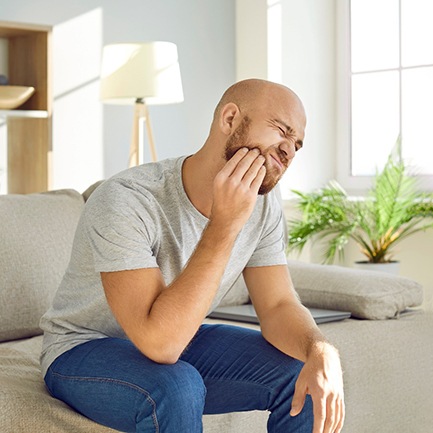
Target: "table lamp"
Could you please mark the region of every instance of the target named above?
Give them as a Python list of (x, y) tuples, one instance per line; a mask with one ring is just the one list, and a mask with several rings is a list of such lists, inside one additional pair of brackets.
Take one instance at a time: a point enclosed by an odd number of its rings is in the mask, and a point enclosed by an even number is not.
[(116, 104), (135, 104), (133, 127), (129, 159), (129, 167), (139, 165), (141, 154), (140, 137), (141, 121), (145, 121), (152, 162), (157, 160), (156, 150), (147, 105), (159, 105), (183, 102), (183, 92), (176, 44), (169, 42), (156, 41), (144, 43), (120, 43), (108, 45), (103, 48), (101, 72), (101, 86), (100, 93), (102, 102)]

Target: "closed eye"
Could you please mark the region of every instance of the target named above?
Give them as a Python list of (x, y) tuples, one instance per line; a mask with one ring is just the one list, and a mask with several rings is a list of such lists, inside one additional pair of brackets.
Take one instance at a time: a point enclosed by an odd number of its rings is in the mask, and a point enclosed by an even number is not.
[[(303, 143), (302, 140), (297, 140), (295, 143), (295, 150), (296, 152), (302, 148), (303, 147)], [(289, 138), (290, 140), (290, 135), (288, 138), (285, 130), (284, 132), (284, 129), (280, 127), (278, 127), (279, 130), (281, 134), (281, 136), (287, 139)]]
[[(295, 132), (292, 127), (291, 127), (280, 120), (278, 119), (274, 119), (270, 121), (270, 123), (277, 127), (279, 131), (281, 136), (287, 139), (291, 138), (295, 138)], [(298, 139), (295, 143), (295, 150), (296, 152), (302, 148), (303, 146), (303, 141)]]

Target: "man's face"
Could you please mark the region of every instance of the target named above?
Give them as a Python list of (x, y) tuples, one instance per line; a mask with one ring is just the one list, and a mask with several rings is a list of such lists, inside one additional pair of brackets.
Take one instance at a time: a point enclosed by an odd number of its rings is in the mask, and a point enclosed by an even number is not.
[(244, 116), (239, 125), (227, 141), (224, 155), (227, 161), (241, 148), (246, 147), (250, 149), (257, 148), (265, 158), (266, 175), (259, 190), (260, 195), (269, 193), (275, 186), (281, 178), (290, 164), (294, 156), (294, 150), (292, 155), (280, 149), (278, 137), (270, 138), (276, 144), (267, 144), (260, 142), (252, 142), (250, 135), (251, 118)]

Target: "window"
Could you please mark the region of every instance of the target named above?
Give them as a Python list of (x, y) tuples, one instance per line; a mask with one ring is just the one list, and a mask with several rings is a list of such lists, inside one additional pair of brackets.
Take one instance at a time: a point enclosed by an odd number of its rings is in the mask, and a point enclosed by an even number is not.
[(340, 37), (349, 42), (347, 46), (340, 45), (343, 55), (340, 65), (345, 71), (345, 80), (341, 75), (343, 102), (340, 108), (340, 125), (344, 131), (340, 134), (341, 150), (346, 146), (351, 151), (343, 150), (339, 165), (345, 165), (341, 181), (346, 187), (360, 189), (364, 181), (362, 177), (370, 176), (383, 166), (389, 153), (397, 139), (401, 136), (402, 156), (407, 163), (413, 166), (419, 176), (424, 178), (425, 184), (433, 188), (433, 129), (431, 125), (433, 118), (433, 25), (433, 0), (349, 0), (340, 13)]

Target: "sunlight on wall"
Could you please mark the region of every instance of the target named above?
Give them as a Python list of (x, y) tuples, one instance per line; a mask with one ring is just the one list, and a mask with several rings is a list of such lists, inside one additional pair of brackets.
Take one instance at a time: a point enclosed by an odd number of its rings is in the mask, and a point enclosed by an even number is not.
[(99, 99), (99, 77), (102, 42), (102, 8), (97, 8), (53, 27), (53, 92), (54, 96), (53, 121), (53, 189), (64, 188), (74, 188), (80, 191), (84, 190), (92, 183), (103, 178), (103, 145), (102, 132), (103, 128), (102, 105)]
[(282, 7), (281, 0), (259, 0), (252, 3), (250, 0), (236, 0), (236, 37), (237, 77), (237, 81), (253, 77), (257, 78), (266, 79), (276, 82), (282, 83)]
[(283, 43), (282, 38), (282, 7), (281, 0), (268, 0), (267, 22), (268, 30), (267, 46), (268, 54), (268, 79), (278, 83), (282, 83), (282, 47)]
[(268, 26), (267, 11), (267, 0), (256, 0), (252, 2), (249, 0), (236, 0), (236, 81), (254, 77), (262, 79), (267, 79), (268, 69), (268, 57), (267, 30)]

